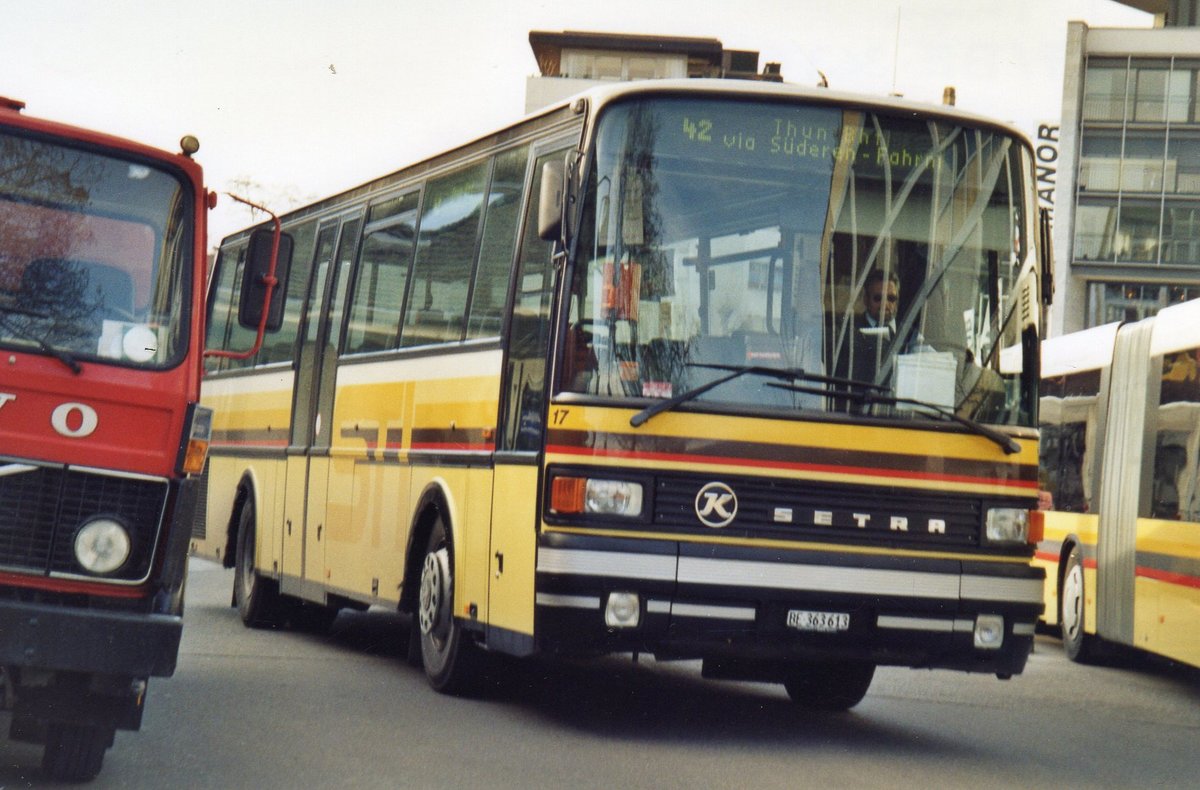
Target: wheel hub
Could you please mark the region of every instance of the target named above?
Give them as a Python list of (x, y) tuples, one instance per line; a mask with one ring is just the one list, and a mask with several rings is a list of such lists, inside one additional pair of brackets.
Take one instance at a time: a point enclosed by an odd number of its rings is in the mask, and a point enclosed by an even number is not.
[(444, 548), (427, 555), (422, 569), (418, 610), (419, 627), (424, 635), (441, 636), (445, 629), (445, 624), (448, 620), (449, 599), (448, 580), (448, 553)]

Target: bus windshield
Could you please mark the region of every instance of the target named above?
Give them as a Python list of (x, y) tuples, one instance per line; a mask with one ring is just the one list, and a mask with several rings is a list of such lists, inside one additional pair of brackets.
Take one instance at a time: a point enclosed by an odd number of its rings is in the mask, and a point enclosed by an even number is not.
[(1031, 274), (1029, 155), (1025, 146), (1002, 130), (961, 125), (945, 119), (818, 104), (660, 97), (614, 104), (602, 114), (588, 167), (569, 293), (560, 389), (637, 403), (694, 393), (698, 409), (813, 410), (903, 419), (940, 413), (993, 424), (1031, 425), (1036, 382), (1016, 315), (1020, 280)]
[(78, 359), (160, 368), (180, 362), (187, 344), (186, 316), (190, 297), (188, 258), (192, 242), (191, 197), (180, 178), (144, 161), (116, 158), (39, 139), (0, 133), (0, 346), (56, 355), (78, 371)]

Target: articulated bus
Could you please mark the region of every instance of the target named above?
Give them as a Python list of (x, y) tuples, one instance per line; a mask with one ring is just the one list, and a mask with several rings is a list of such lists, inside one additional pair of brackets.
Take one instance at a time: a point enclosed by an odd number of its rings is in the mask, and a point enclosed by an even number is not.
[[(234, 598), (247, 625), (327, 617), (341, 607), (384, 606), (413, 614), (411, 649), (435, 689), (458, 694), (476, 687), (490, 655), (646, 653), (661, 659), (700, 659), (704, 676), (781, 683), (799, 704), (844, 709), (860, 702), (878, 665), (947, 668), (1010, 676), (1024, 669), (1042, 607), (1043, 572), (1031, 564), (1036, 540), (1038, 371), (1046, 227), (1036, 209), (1030, 145), (1012, 128), (953, 109), (763, 83), (692, 80), (636, 82), (596, 89), (483, 138), (281, 217), (294, 251), (280, 330), (246, 361), (213, 360), (201, 399), (216, 415), (193, 552), (234, 566)], [(233, 315), (249, 233), (224, 240), (210, 287), (210, 346), (244, 344)], [(895, 328), (861, 325), (867, 281), (887, 282)]]
[(1127, 646), (1200, 667), (1200, 300), (1171, 305), (1152, 318), (1129, 324), (1114, 323), (1048, 340), (1043, 346), (1041, 408), (1043, 485), (1053, 501), (1044, 515), (1044, 540), (1037, 549), (1037, 562), (1046, 568), (1046, 621), (1061, 628), (1065, 651), (1072, 660), (1085, 661), (1109, 644)]

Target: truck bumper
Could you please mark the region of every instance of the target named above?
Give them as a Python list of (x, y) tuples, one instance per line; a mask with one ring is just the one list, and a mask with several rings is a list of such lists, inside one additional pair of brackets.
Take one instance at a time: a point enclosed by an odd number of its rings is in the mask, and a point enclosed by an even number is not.
[(0, 600), (0, 665), (68, 672), (136, 677), (170, 676), (175, 670), (182, 630), (182, 617), (177, 615), (134, 613), (72, 608)]

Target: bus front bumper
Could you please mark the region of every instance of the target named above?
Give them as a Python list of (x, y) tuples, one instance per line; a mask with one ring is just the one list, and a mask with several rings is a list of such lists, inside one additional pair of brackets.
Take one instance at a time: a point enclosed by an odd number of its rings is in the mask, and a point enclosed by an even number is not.
[(538, 551), (535, 631), (540, 650), (567, 653), (648, 652), (663, 658), (692, 658), (764, 661), (855, 660), (879, 664), (963, 670), (1009, 676), (1022, 672), (1033, 645), (1034, 627), (1043, 607), (1043, 570), (1022, 563), (703, 545), (669, 541), (622, 540), (564, 535), (543, 535)]

